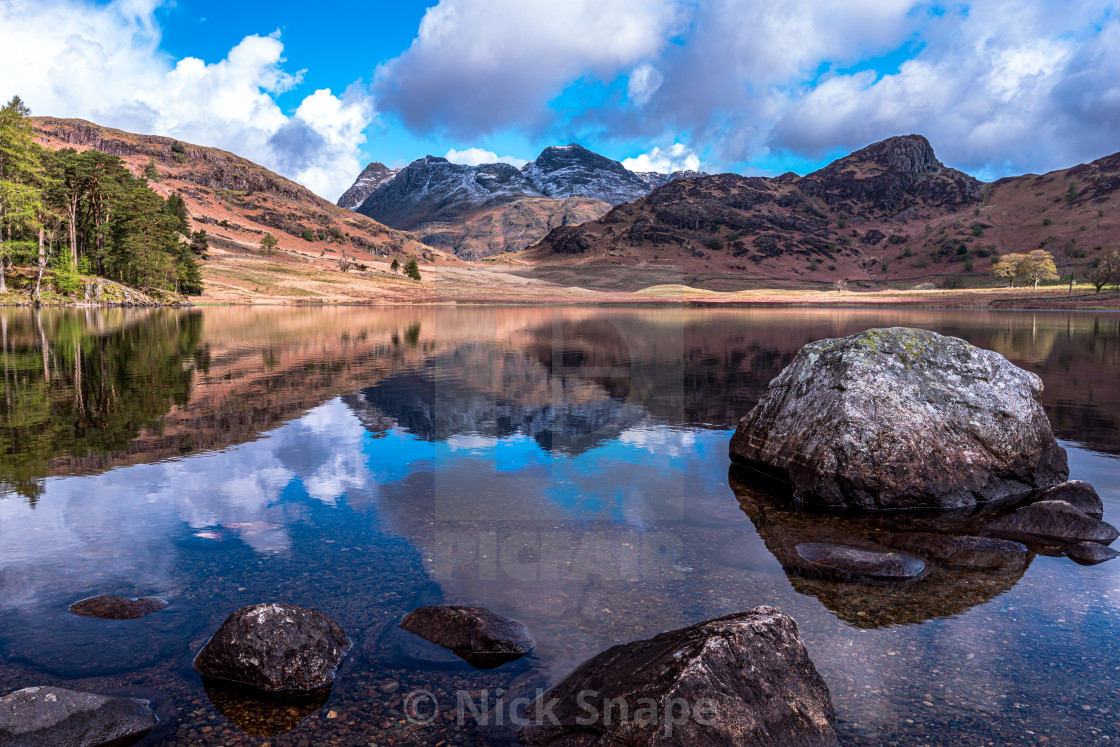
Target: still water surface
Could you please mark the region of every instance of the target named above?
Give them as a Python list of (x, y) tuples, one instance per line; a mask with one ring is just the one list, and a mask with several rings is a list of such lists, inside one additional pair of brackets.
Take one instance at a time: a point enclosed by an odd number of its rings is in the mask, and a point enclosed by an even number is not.
[[(49, 682), (81, 689), (154, 688), (175, 700), (179, 718), (158, 736), (160, 744), (487, 744), (500, 737), (441, 716), (432, 725), (408, 724), (401, 713), (407, 693), (423, 688), (454, 709), (456, 692), (545, 686), (605, 647), (762, 604), (779, 606), (797, 620), (814, 661), (831, 688), (844, 744), (1088, 744), (1120, 741), (1120, 561), (1092, 567), (1033, 553), (1012, 565), (987, 568), (932, 567), (915, 583), (891, 588), (805, 578), (788, 563), (789, 538), (799, 531), (891, 534), (901, 527), (798, 514), (770, 487), (728, 468), (727, 443), (734, 426), (804, 343), (879, 326), (915, 326), (952, 334), (997, 351), (1044, 378), (1046, 412), (1070, 457), (1071, 478), (1092, 481), (1105, 500), (1105, 520), (1120, 521), (1120, 318), (1118, 314), (899, 310), (796, 310), (343, 308), (0, 312), (5, 400), (0, 425), (0, 692)], [(323, 609), (345, 627), (356, 645), (327, 700), (266, 708), (231, 693), (206, 692), (190, 668), (191, 658), (231, 610), (260, 601), (284, 601)], [(539, 645), (518, 664), (484, 672), (419, 660), (384, 634), (410, 608), (432, 602), (482, 605), (526, 623)], [(71, 616), (68, 604), (99, 593), (162, 596), (171, 606), (139, 621), (107, 621)]]

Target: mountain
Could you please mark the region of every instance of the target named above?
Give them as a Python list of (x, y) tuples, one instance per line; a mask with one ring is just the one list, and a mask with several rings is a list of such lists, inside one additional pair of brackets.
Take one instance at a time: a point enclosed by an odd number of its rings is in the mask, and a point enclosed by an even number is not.
[(361, 204), (372, 192), (395, 176), (401, 169), (390, 169), (380, 162), (372, 162), (365, 167), (354, 183), (337, 201), (338, 206), (352, 210), (356, 210)]
[(648, 193), (650, 187), (641, 176), (625, 168), (620, 162), (609, 159), (574, 143), (563, 146), (552, 146), (544, 149), (537, 159), (525, 165), (521, 171), (539, 193), (549, 197), (587, 197), (600, 200), (615, 205), (636, 199)]
[[(640, 174), (627, 170), (622, 164), (575, 144), (549, 147), (521, 169), (502, 162), (472, 166), (451, 163), (445, 158), (430, 156), (414, 161), (394, 174), (375, 169), (376, 178), (384, 179), (355, 210), (396, 229), (414, 231), (425, 243), (452, 252), (464, 259), (482, 258), (503, 251), (520, 251), (545, 235), (550, 228), (602, 216), (611, 206), (641, 197), (675, 176), (695, 176), (699, 172), (679, 172), (675, 175)], [(492, 228), (479, 232), (473, 222), (482, 219)], [(360, 194), (361, 177), (347, 193)], [(517, 208), (501, 207), (517, 202)]]
[[(896, 283), (908, 288), (916, 279), (937, 279), (942, 283), (988, 280), (991, 264), (999, 253), (1049, 247), (1062, 267), (1083, 268), (1096, 254), (1120, 239), (1114, 193), (1120, 186), (1120, 155), (1044, 176), (1026, 175), (986, 184), (939, 161), (925, 137), (910, 134), (877, 142), (806, 176), (789, 173), (771, 179), (725, 174), (673, 181), (632, 202), (617, 206), (597, 221), (555, 228), (524, 255), (541, 265), (533, 275), (590, 287), (609, 287), (611, 273), (583, 271), (584, 281), (573, 278), (573, 268), (600, 265), (643, 270), (632, 285), (675, 282), (713, 289), (823, 285), (839, 280)], [(1079, 196), (1067, 200), (1071, 181)]]

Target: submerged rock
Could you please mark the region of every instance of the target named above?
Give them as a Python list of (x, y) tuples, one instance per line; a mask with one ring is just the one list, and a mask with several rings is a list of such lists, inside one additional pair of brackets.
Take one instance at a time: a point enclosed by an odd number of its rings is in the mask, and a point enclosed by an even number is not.
[(876, 509), (925, 507), (956, 508), (1027, 493), (1063, 482), (1069, 474), (1065, 451), (1057, 444), (1040, 401), (1043, 384), (1037, 376), (1015, 366), (997, 353), (977, 348), (962, 340), (916, 328), (872, 329), (847, 338), (822, 340), (803, 346), (791, 364), (774, 380), (756, 407), (741, 420), (730, 444), (731, 460), (788, 476), (796, 497), (808, 503)]
[(317, 610), (288, 604), (265, 603), (249, 606), (233, 612), (195, 658), (193, 668), (203, 675), (245, 684), (266, 691), (306, 691), (326, 686), (332, 682), (336, 670), (351, 644), (343, 629), (325, 614)]
[(812, 564), (823, 568), (872, 578), (898, 580), (914, 578), (921, 574), (925, 567), (924, 563), (918, 558), (898, 552), (881, 552), (838, 544), (813, 542), (796, 545), (795, 550), (800, 557)]
[(1108, 546), (1095, 542), (1082, 542), (1067, 547), (1064, 551), (1065, 555), (1081, 565), (1095, 565), (1120, 556), (1120, 552)]
[(749, 612), (732, 614), (642, 640), (610, 648), (587, 661), (529, 705), (526, 714), (529, 723), (518, 732), (523, 743), (530, 745), (568, 746), (645, 745), (838, 745), (834, 729), (835, 716), (828, 688), (810, 660), (793, 619), (770, 607), (759, 607)]
[(1047, 489), (1041, 493), (1038, 500), (1045, 501), (1064, 501), (1068, 503), (1093, 518), (1099, 519), (1103, 518), (1104, 504), (1093, 486), (1086, 482), (1078, 480), (1064, 482)]
[(94, 694), (53, 687), (29, 687), (0, 698), (0, 743), (8, 747), (87, 747), (134, 744), (151, 731), (159, 721), (143, 700)]
[(146, 615), (167, 608), (167, 601), (154, 597), (143, 597), (135, 599), (120, 596), (108, 595), (100, 595), (78, 601), (69, 606), (69, 611), (74, 614), (84, 616), (115, 620), (138, 619)]
[(893, 535), (886, 540), (888, 544), (898, 547), (951, 568), (956, 568), (987, 571), (1021, 571), (1030, 562), (1031, 554), (1028, 548), (1021, 543), (1006, 539), (972, 536), (956, 536), (924, 532), (907, 532)]
[(1115, 527), (1092, 517), (1066, 502), (1051, 500), (1037, 502), (1018, 509), (987, 524), (984, 531), (997, 535), (1032, 542), (1064, 544), (1078, 543), (1087, 541), (1108, 544), (1115, 540), (1120, 534)]
[(533, 650), (534, 643), (526, 627), (519, 622), (500, 616), (485, 608), (465, 606), (425, 606), (408, 613), (399, 624), (402, 629), (449, 650), (473, 666), (488, 669), (519, 658)]

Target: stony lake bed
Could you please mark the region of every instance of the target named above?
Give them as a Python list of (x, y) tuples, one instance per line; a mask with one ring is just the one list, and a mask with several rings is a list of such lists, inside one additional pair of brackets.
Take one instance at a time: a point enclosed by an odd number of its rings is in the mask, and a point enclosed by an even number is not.
[[(981, 526), (973, 512), (895, 512), (874, 518), (799, 510), (769, 478), (730, 464), (727, 447), (736, 426), (806, 343), (879, 327), (912, 326), (962, 338), (1042, 377), (1042, 404), (1074, 478), (1096, 486), (1106, 522), (1120, 519), (1120, 315), (1107, 312), (940, 311), (900, 309), (214, 308), (201, 310), (1, 310), (6, 398), (0, 478), (0, 695), (35, 684), (145, 697), (164, 708), (151, 744), (505, 744), (510, 732), (456, 717), (460, 701), (490, 702), (557, 683), (582, 662), (611, 646), (768, 604), (791, 616), (832, 696), (841, 745), (1106, 744), (1120, 739), (1120, 561), (1086, 566), (1038, 547), (999, 563), (958, 563), (921, 543), (923, 538)], [(328, 691), (271, 701), (202, 681), (191, 663), (231, 611), (260, 602), (285, 602), (323, 610), (354, 643)], [(488, 671), (418, 648), (391, 632), (406, 612), (438, 604), (479, 605), (525, 624), (536, 644), (528, 655)], [(911, 579), (867, 580), (812, 574), (798, 561), (837, 535), (878, 543), (902, 536), (925, 566)], [(70, 613), (70, 604), (105, 594), (165, 600), (168, 606), (132, 619), (110, 620)]]

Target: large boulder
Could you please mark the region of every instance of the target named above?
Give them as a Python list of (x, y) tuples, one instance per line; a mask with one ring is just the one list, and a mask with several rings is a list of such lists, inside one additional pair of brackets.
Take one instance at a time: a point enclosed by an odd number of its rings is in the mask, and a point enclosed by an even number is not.
[(526, 627), (521, 623), (501, 616), (483, 607), (446, 605), (421, 607), (407, 614), (400, 623), (401, 628), (426, 640), (443, 647), (474, 666), (486, 669), (523, 657), (535, 647)]
[(834, 729), (835, 715), (828, 688), (810, 660), (793, 619), (770, 607), (759, 607), (749, 612), (732, 614), (642, 640), (610, 648), (587, 661), (529, 705), (526, 716), (529, 723), (518, 732), (522, 742), (529, 745), (569, 746), (616, 745), (838, 745)]
[(1057, 444), (1039, 399), (1044, 385), (1036, 375), (1016, 367), (999, 354), (972, 346), (963, 340), (916, 328), (872, 329), (847, 338), (820, 340), (803, 346), (791, 364), (774, 379), (758, 405), (741, 420), (730, 444), (732, 461), (764, 469), (791, 481), (795, 497), (808, 503), (874, 509), (929, 507), (956, 508), (1029, 493), (1062, 482), (1069, 476), (1065, 451)]
[(335, 672), (351, 644), (343, 629), (325, 614), (317, 610), (288, 604), (265, 603), (246, 607), (233, 612), (195, 658), (193, 668), (202, 675), (245, 684), (266, 691), (305, 691), (327, 686), (333, 682)]
[(101, 695), (53, 687), (29, 687), (0, 698), (0, 743), (8, 747), (89, 747), (133, 744), (150, 732), (158, 723), (157, 717), (144, 701), (130, 698)]
[(1064, 501), (1047, 500), (1030, 504), (985, 525), (985, 531), (995, 535), (1044, 544), (1074, 544), (1083, 542), (1112, 543), (1120, 534), (1115, 527), (1088, 515), (1076, 507)]

